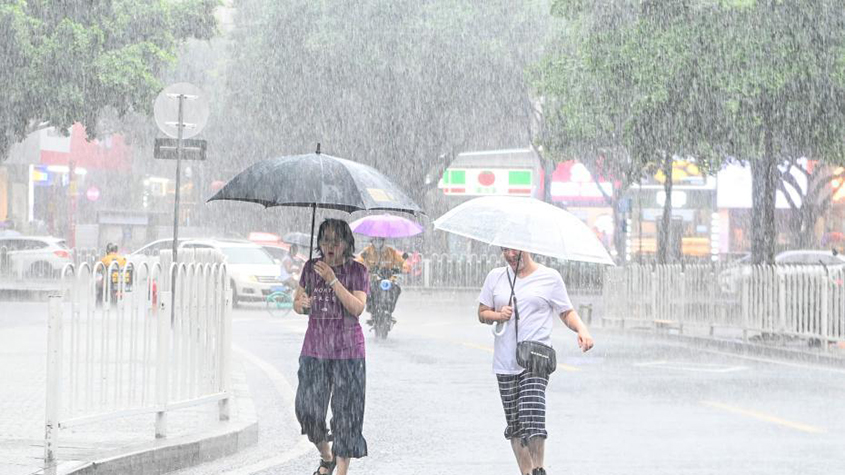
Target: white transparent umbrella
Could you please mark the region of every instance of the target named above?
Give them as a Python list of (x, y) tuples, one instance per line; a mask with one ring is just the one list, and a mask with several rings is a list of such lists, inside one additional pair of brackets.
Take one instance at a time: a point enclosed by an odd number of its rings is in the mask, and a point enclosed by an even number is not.
[(434, 228), (489, 244), (572, 261), (588, 262), (611, 265), (615, 264), (600, 241), (587, 225), (574, 215), (562, 209), (533, 198), (502, 196), (486, 196), (473, 199), (455, 207), (434, 221)]

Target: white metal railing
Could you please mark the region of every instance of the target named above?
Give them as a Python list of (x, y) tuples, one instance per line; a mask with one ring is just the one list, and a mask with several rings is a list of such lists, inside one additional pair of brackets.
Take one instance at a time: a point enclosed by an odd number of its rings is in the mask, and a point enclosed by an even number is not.
[[(115, 261), (108, 268), (101, 263), (66, 266), (62, 274), (62, 292), (49, 298), (47, 400), (45, 428), (45, 462), (55, 462), (55, 449), (60, 428), (137, 414), (156, 413), (156, 438), (166, 437), (166, 416), (168, 411), (209, 402), (218, 402), (221, 421), (229, 418), (231, 322), (231, 292), (225, 264), (197, 263), (170, 265), (168, 273), (154, 260), (129, 260), (122, 270)], [(168, 274), (175, 276), (176, 287), (175, 300), (171, 300), (172, 291)], [(171, 301), (175, 302), (174, 311), (171, 315)]]
[[(488, 273), (494, 268), (505, 265), (500, 254), (469, 254), (465, 255), (432, 253), (422, 259), (412, 267), (410, 272), (402, 277), (407, 287), (467, 289), (480, 289)], [(601, 293), (603, 277), (603, 266), (596, 264), (568, 262), (537, 255), (535, 261), (558, 270), (563, 277), (568, 289), (571, 293)]]
[(656, 325), (676, 326), (682, 333), (684, 326), (698, 325), (709, 326), (712, 334), (715, 327), (728, 327), (741, 329), (745, 338), (749, 331), (773, 335), (806, 337), (828, 342), (845, 340), (845, 269), (819, 266), (774, 266), (662, 265), (645, 266), (635, 265), (606, 269), (603, 292), (605, 318), (623, 321), (638, 321)]

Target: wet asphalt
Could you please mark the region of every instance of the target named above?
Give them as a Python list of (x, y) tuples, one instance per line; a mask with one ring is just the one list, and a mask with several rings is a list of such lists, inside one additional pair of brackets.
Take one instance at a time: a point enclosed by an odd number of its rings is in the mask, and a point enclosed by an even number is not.
[[(573, 334), (558, 321), (553, 338), (561, 366), (551, 379), (547, 396), (549, 436), (545, 463), (548, 474), (845, 474), (845, 370), (719, 353), (646, 336), (592, 328), (597, 345), (590, 353), (580, 354)], [(349, 473), (374, 474), (459, 474), (514, 475), (519, 473), (508, 443), (503, 437), (504, 418), (491, 366), (493, 338), (487, 326), (476, 323), (474, 293), (448, 295), (405, 292), (395, 312), (399, 322), (386, 341), (377, 341), (368, 333), (365, 433), (370, 456), (353, 462)], [(254, 305), (235, 310), (233, 325), (236, 362), (245, 369), (259, 421), (259, 444), (232, 456), (177, 472), (182, 475), (215, 474), (311, 474), (317, 467), (318, 455), (300, 434), (293, 410), (297, 360), (307, 321), (292, 313), (285, 315)]]

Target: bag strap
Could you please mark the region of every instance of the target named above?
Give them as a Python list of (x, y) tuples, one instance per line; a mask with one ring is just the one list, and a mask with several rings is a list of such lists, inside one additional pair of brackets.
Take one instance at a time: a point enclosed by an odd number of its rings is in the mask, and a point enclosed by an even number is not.
[[(510, 273), (510, 269), (509, 265), (506, 269), (506, 272), (511, 289), (511, 294), (509, 300), (509, 305), (512, 304), (513, 311), (515, 319), (515, 333), (516, 343), (519, 344), (518, 335), (518, 326), (519, 316), (517, 304), (517, 299), (514, 291), (516, 280), (516, 272), (514, 272), (514, 277), (511, 281)], [(521, 251), (518, 255), (517, 264), (517, 268), (518, 270), (521, 257)]]

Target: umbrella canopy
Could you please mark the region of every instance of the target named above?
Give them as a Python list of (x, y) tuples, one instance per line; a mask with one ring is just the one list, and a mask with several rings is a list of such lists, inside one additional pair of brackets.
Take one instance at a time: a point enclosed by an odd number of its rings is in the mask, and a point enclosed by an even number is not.
[(317, 152), (309, 154), (271, 158), (254, 164), (235, 176), (207, 201), (230, 200), (258, 203), (266, 206), (295, 206), (312, 208), (312, 219), (311, 234), (308, 244), (309, 250), (313, 251), (314, 228), (317, 208), (334, 209), (349, 212), (364, 210), (387, 210), (415, 214), (422, 213), (422, 209), (396, 185), (378, 171), (366, 165), (321, 153), (318, 145)]
[(434, 228), (493, 245), (510, 248), (567, 260), (614, 265), (613, 261), (594, 233), (578, 218), (569, 212), (533, 198), (501, 196), (487, 196), (470, 200), (452, 209), (434, 221)]
[(350, 223), (352, 231), (356, 233), (371, 237), (396, 238), (407, 237), (417, 235), (423, 231), (423, 227), (419, 224), (413, 221), (398, 216), (383, 214), (378, 215), (373, 215), (364, 217)]
[(277, 206), (293, 206), (327, 208), (350, 212), (362, 210), (389, 210), (416, 214), (422, 212), (419, 206), (385, 176), (371, 167), (349, 160), (318, 153), (272, 158), (255, 163), (233, 178), (207, 201), (232, 200), (258, 203), (266, 207)]

